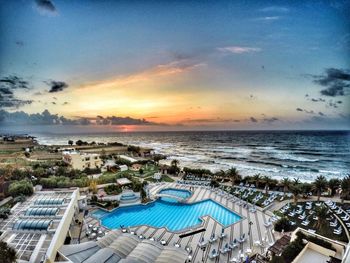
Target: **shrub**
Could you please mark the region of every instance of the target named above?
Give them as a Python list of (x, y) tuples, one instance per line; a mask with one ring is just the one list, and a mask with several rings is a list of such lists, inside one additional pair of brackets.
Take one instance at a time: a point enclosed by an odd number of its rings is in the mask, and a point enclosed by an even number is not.
[(16, 254), (16, 250), (9, 246), (5, 242), (1, 241), (0, 242), (0, 262), (7, 263), (12, 263), (16, 262), (17, 258)]
[(13, 200), (14, 203), (22, 202), (21, 203), (25, 201), (26, 199), (27, 198), (23, 195), (18, 195), (20, 196), (16, 196)]
[(122, 191), (121, 187), (118, 186), (114, 184), (113, 185), (109, 185), (104, 188), (104, 191), (109, 195), (116, 195), (121, 193)]
[(5, 207), (1, 207), (0, 210), (0, 218), (5, 219), (7, 219), (10, 213), (10, 208)]
[(9, 187), (9, 191), (10, 195), (14, 197), (20, 195), (24, 195), (29, 196), (33, 194), (33, 186), (31, 182), (27, 180), (23, 180), (19, 181), (15, 181), (11, 183)]
[(292, 231), (294, 227), (291, 225), (289, 219), (287, 217), (283, 217), (279, 219), (275, 224), (274, 230), (280, 232), (283, 230), (287, 232)]

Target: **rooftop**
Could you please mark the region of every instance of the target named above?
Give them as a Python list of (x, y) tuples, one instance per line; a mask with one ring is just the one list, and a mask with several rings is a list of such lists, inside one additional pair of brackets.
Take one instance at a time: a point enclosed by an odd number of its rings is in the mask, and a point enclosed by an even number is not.
[(156, 262), (160, 263), (173, 262), (184, 262), (187, 258), (187, 252), (182, 249), (170, 246), (163, 246), (156, 242), (148, 240), (140, 240), (137, 236), (127, 233), (122, 233), (119, 229), (111, 232), (97, 241), (90, 241), (83, 243), (71, 245), (64, 245), (59, 250), (60, 255), (66, 259), (68, 259), (75, 263), (82, 263), (80, 262), (88, 263), (99, 262), (103, 263), (116, 262), (132, 262), (147, 263)]
[(46, 256), (49, 249), (53, 242), (57, 241), (57, 235), (63, 234), (61, 221), (69, 225), (72, 218), (67, 216), (67, 212), (73, 205), (73, 196), (77, 194), (77, 190), (73, 191), (47, 191), (37, 192), (22, 203), (18, 203), (13, 207), (9, 218), (0, 220), (0, 231), (3, 232), (0, 239), (7, 243), (11, 246), (16, 249), (18, 257), (22, 262), (40, 262)]

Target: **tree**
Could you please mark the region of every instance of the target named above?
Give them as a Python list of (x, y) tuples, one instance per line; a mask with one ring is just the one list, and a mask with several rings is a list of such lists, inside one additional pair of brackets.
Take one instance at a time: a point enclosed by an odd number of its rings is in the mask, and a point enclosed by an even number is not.
[(286, 217), (282, 217), (275, 223), (274, 230), (280, 232), (283, 230), (287, 232), (291, 231), (292, 229), (293, 231), (293, 227), (290, 223), (290, 220)]
[(345, 199), (349, 198), (350, 192), (350, 175), (347, 175), (341, 182), (341, 200), (342, 204), (344, 200)]
[(262, 178), (261, 178), (260, 174), (257, 174), (252, 177), (254, 178), (252, 178), (255, 183), (256, 188), (258, 188), (260, 184)]
[(340, 180), (336, 178), (333, 178), (328, 181), (328, 186), (331, 192), (331, 196), (334, 196), (336, 191), (339, 187), (341, 185), (341, 181)]
[(310, 183), (304, 182), (306, 183), (301, 183), (300, 185), (301, 193), (302, 193), (304, 197), (308, 197), (308, 195), (311, 191), (312, 189), (312, 185)]
[(283, 186), (283, 190), (284, 194), (288, 191), (291, 185), (291, 180), (290, 182), (289, 178), (285, 177), (281, 182)]
[(227, 175), (230, 177), (232, 184), (232, 186), (234, 186), (236, 182), (242, 178), (240, 174), (239, 175), (239, 171), (234, 167), (232, 167), (227, 171)]
[(290, 189), (293, 195), (295, 205), (297, 203), (298, 199), (299, 196), (301, 192), (301, 188), (299, 183), (298, 182), (299, 181), (294, 182)]
[(324, 206), (323, 206), (316, 208), (316, 215), (318, 218), (315, 223), (315, 226), (318, 230), (322, 225), (326, 225), (328, 224), (327, 220), (328, 208)]
[(11, 183), (8, 190), (10, 195), (14, 197), (18, 196), (19, 195), (24, 195), (29, 196), (33, 194), (33, 186), (31, 182), (27, 180), (23, 180), (19, 181), (15, 181)]
[(262, 179), (262, 180), (265, 184), (265, 192), (266, 196), (268, 194), (269, 186), (272, 182), (272, 179), (270, 177), (266, 176), (265, 175)]
[(97, 184), (96, 180), (93, 180), (90, 182), (89, 189), (93, 194), (95, 194), (97, 193)]
[(317, 201), (319, 201), (321, 196), (322, 191), (324, 191), (327, 185), (327, 181), (325, 177), (323, 175), (319, 175), (321, 176), (318, 176), (315, 180), (313, 184), (313, 189), (317, 191)]
[(5, 263), (12, 263), (16, 262), (17, 258), (16, 254), (16, 250), (9, 246), (5, 243), (6, 242), (0, 241), (0, 262)]
[(74, 142), (72, 141), (74, 140), (69, 140), (68, 143), (71, 147), (72, 146)]
[(171, 162), (171, 166), (176, 167), (178, 167), (179, 163), (180, 162), (176, 159), (173, 159)]

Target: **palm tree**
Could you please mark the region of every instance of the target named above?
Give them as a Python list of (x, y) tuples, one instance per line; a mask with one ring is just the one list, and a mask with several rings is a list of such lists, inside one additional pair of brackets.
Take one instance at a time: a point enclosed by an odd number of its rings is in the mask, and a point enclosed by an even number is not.
[(316, 209), (316, 215), (318, 218), (315, 223), (315, 227), (318, 229), (323, 225), (327, 225), (327, 220), (326, 220), (328, 212), (328, 208), (324, 206), (322, 206)]
[(319, 201), (321, 196), (322, 190), (323, 192), (327, 185), (327, 181), (326, 179), (323, 175), (319, 175), (321, 176), (318, 176), (315, 180), (313, 184), (313, 189), (317, 191), (317, 201)]
[(12, 263), (16, 262), (17, 258), (16, 254), (16, 250), (9, 246), (5, 242), (1, 241), (0, 242), (0, 262), (7, 263)]
[(261, 178), (260, 174), (257, 174), (252, 177), (254, 178), (252, 178), (255, 183), (256, 188), (258, 188), (261, 180)]
[(232, 186), (234, 186), (236, 181), (241, 180), (242, 178), (237, 169), (233, 167), (231, 167), (227, 172), (226, 174), (231, 178)]
[(171, 166), (176, 167), (177, 168), (179, 164), (179, 161), (177, 159), (173, 159), (171, 162)]
[(291, 185), (290, 189), (293, 195), (295, 205), (297, 203), (298, 199), (299, 196), (302, 191), (300, 186), (299, 184), (299, 180), (295, 180), (295, 182)]
[(265, 184), (265, 193), (267, 196), (268, 192), (269, 186), (271, 184), (272, 180), (270, 177), (266, 176), (265, 175), (262, 179)]
[(342, 188), (341, 195), (341, 202), (343, 203), (345, 198), (348, 198), (350, 194), (350, 175), (347, 175), (341, 182), (341, 190)]
[(339, 187), (341, 183), (341, 181), (340, 180), (336, 178), (333, 178), (328, 181), (328, 186), (331, 192), (331, 196), (334, 196), (335, 194), (335, 192)]
[(289, 178), (285, 177), (281, 182), (283, 186), (283, 190), (284, 194), (287, 192), (291, 185), (291, 180), (290, 182)]

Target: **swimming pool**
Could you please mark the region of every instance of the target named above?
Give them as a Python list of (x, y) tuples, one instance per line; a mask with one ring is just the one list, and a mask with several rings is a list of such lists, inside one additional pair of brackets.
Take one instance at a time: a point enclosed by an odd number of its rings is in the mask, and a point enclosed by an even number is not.
[(165, 194), (174, 196), (179, 197), (185, 199), (191, 196), (191, 192), (187, 190), (177, 189), (167, 188), (169, 189), (164, 189), (159, 192), (159, 194)]
[(201, 217), (208, 215), (212, 217), (225, 227), (234, 223), (240, 220), (240, 216), (210, 199), (191, 204), (186, 204), (166, 201), (170, 198), (161, 198), (153, 202), (143, 205), (136, 205), (125, 207), (121, 207), (111, 212), (106, 212), (101, 210), (96, 212), (101, 220), (101, 224), (110, 229), (117, 229), (122, 225), (128, 227), (142, 225), (149, 225), (155, 227), (165, 227), (172, 231), (177, 231), (195, 226), (202, 223)]

